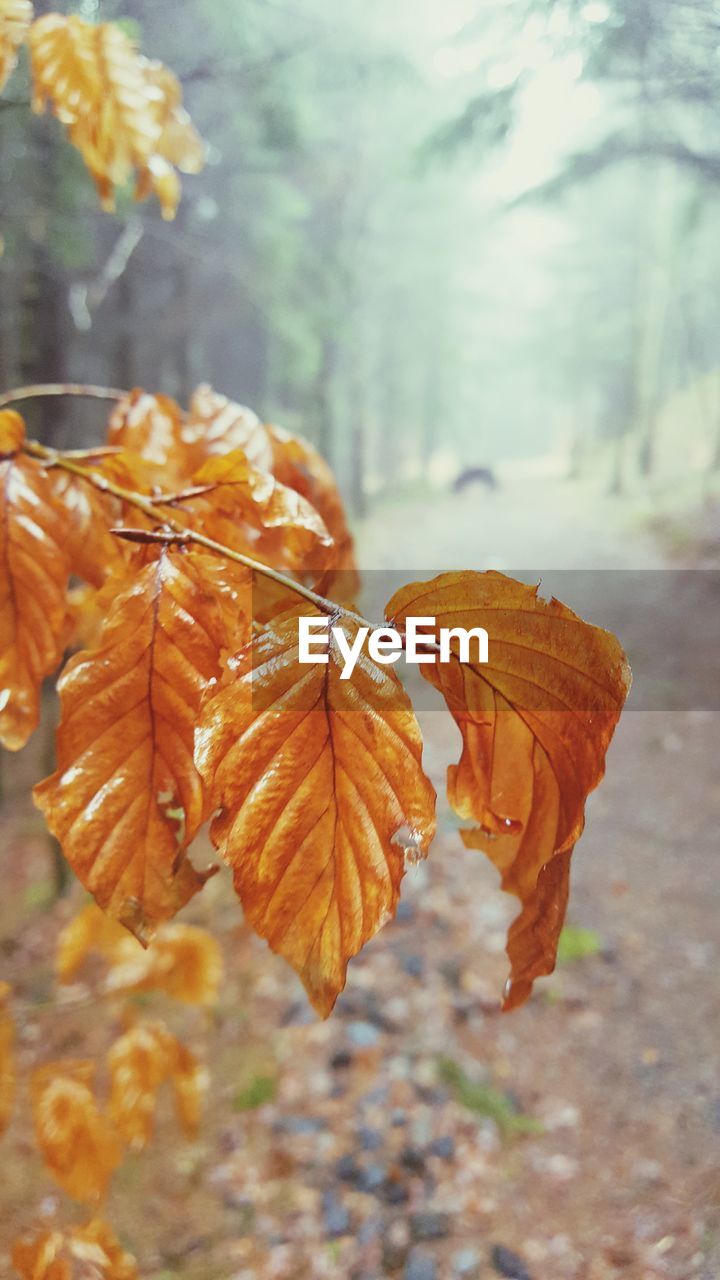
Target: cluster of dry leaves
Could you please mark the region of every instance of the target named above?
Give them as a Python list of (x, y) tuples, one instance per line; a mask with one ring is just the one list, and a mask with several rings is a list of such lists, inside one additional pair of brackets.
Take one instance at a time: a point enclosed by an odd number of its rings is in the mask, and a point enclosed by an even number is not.
[[(208, 818), (213, 843), (230, 868), (246, 920), (297, 971), (319, 1013), (328, 1015), (345, 983), (347, 963), (395, 912), (406, 865), (427, 854), (435, 829), (435, 792), (422, 767), (422, 739), (410, 700), (395, 670), (361, 655), (350, 680), (340, 680), (344, 662), (333, 639), (327, 665), (299, 664), (298, 616), (326, 616), (351, 644), (362, 620), (352, 604), (358, 584), (348, 526), (332, 473), (313, 447), (202, 386), (185, 412), (170, 399), (135, 390), (119, 400), (108, 422), (107, 444), (91, 452), (60, 453), (26, 440), (22, 417), (0, 411), (0, 742), (17, 751), (39, 723), (41, 685), (74, 649), (58, 680), (61, 704), (56, 771), (35, 788), (35, 799), (76, 874), (97, 901), (62, 939), (58, 973), (70, 979), (90, 949), (109, 960), (106, 992), (157, 989), (198, 1003), (214, 997), (220, 961), (207, 934), (167, 923), (215, 870), (193, 866), (188, 846)], [(487, 629), (490, 663), (463, 661), (459, 652), (419, 669), (441, 695), (462, 736), (462, 756), (448, 770), (448, 796), (468, 848), (484, 850), (522, 906), (507, 938), (510, 969), (504, 1007), (524, 1002), (536, 977), (552, 970), (567, 900), (571, 851), (583, 828), (585, 798), (603, 776), (605, 754), (629, 688), (628, 666), (617, 640), (531, 588), (496, 573), (454, 572), (401, 588), (386, 605), (386, 621), (401, 632), (410, 616), (432, 617), (438, 626)], [(102, 1108), (93, 1090), (94, 1063), (51, 1064), (35, 1075), (31, 1090), (39, 1151), (59, 1184), (81, 1199), (101, 1196), (125, 1146), (141, 1146), (150, 1138), (157, 1089), (170, 1081), (182, 1126), (192, 1133), (198, 1118), (203, 1070), (162, 1023), (130, 1023), (107, 1055), (108, 1100)], [(51, 1234), (17, 1248), (16, 1264), (22, 1276), (66, 1278), (78, 1249), (98, 1248), (114, 1259), (115, 1239), (96, 1221), (81, 1233)], [(14, 1085), (8, 1012), (0, 1017), (0, 1119), (9, 1114)], [(113, 1280), (135, 1274), (122, 1251), (103, 1273)]]
[[(46, 1170), (67, 1195), (97, 1210), (127, 1149), (141, 1151), (152, 1138), (158, 1093), (165, 1084), (171, 1086), (178, 1121), (185, 1136), (192, 1139), (198, 1130), (207, 1082), (207, 1070), (161, 1019), (139, 1019), (130, 1004), (121, 1012), (122, 1032), (109, 1047), (102, 1070), (105, 1098), (103, 1102), (96, 1084), (99, 1064), (91, 1060), (64, 1059), (44, 1063), (31, 1077), (29, 1091), (37, 1147)], [(157, 991), (193, 1005), (210, 1005), (216, 1002), (223, 969), (218, 943), (202, 929), (176, 924), (161, 928), (151, 950), (144, 950), (128, 932), (91, 903), (61, 932), (55, 968), (60, 982), (74, 982), (93, 957), (100, 962), (102, 976), (94, 981), (93, 998), (126, 996), (139, 992)], [(92, 1265), (102, 1280), (132, 1280), (138, 1276), (134, 1260), (120, 1248), (108, 1224), (96, 1217), (81, 1229), (39, 1231), (16, 1241), (12, 1254), (14, 1267), (23, 1280), (73, 1280), (75, 1263)], [(16, 1092), (14, 1033), (7, 988), (0, 988), (0, 1134), (10, 1123)]]
[[(327, 1016), (344, 984), (347, 962), (395, 911), (406, 862), (426, 854), (435, 830), (435, 793), (422, 768), (420, 727), (396, 671), (362, 656), (350, 680), (340, 680), (341, 658), (332, 642), (328, 665), (299, 664), (297, 616), (327, 613), (352, 642), (360, 620), (347, 604), (319, 594), (353, 590), (352, 542), (332, 475), (313, 448), (203, 387), (185, 414), (174, 402), (136, 390), (119, 401), (110, 418), (107, 448), (83, 460), (26, 444), (20, 415), (0, 413), (0, 689), (0, 739), (13, 750), (22, 746), (38, 722), (41, 681), (58, 668), (67, 646), (77, 648), (59, 679), (62, 712), (57, 737), (57, 772), (36, 787), (35, 798), (72, 867), (100, 906), (145, 942), (201, 888), (211, 870), (194, 868), (187, 847), (212, 814), (211, 839), (230, 867), (247, 920), (297, 969), (317, 1010)], [(402, 588), (387, 605), (387, 620), (401, 631), (408, 615), (434, 617), (440, 626), (485, 627), (490, 636), (490, 663), (452, 661), (421, 666), (422, 674), (440, 691), (463, 736), (462, 756), (449, 770), (448, 794), (468, 847), (485, 849), (523, 905), (509, 937), (511, 972), (506, 1005), (524, 1001), (535, 977), (552, 969), (567, 896), (570, 854), (583, 826), (585, 798), (602, 776), (605, 754), (628, 688), (628, 668), (617, 640), (531, 588), (495, 573), (455, 572)]]
[(202, 170), (206, 149), (182, 104), (182, 88), (176, 76), (161, 63), (141, 56), (122, 27), (114, 23), (91, 23), (80, 17), (49, 14), (35, 20), (31, 0), (0, 0), (0, 91), (14, 69), (21, 46), (28, 44), (33, 88), (33, 109), (41, 113), (47, 106), (67, 130), (68, 138), (80, 151), (98, 189), (103, 208), (113, 210), (115, 190), (135, 176), (135, 199), (142, 200), (154, 191), (166, 219), (173, 219), (180, 197), (179, 171), (190, 175)]

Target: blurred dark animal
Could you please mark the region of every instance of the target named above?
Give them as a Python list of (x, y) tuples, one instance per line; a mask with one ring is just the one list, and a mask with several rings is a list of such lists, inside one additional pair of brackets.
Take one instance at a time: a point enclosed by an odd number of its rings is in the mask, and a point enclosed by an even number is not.
[(471, 467), (464, 470), (457, 476), (453, 484), (453, 492), (460, 493), (472, 485), (481, 484), (491, 490), (497, 489), (498, 485), (495, 475), (492, 469), (488, 467)]

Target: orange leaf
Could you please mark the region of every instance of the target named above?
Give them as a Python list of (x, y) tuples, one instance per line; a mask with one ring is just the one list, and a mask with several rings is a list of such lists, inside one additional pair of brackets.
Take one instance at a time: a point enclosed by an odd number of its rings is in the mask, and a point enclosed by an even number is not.
[(109, 1110), (115, 1126), (126, 1142), (136, 1150), (142, 1149), (152, 1138), (158, 1091), (164, 1082), (170, 1081), (173, 1087), (177, 1117), (186, 1137), (195, 1137), (199, 1125), (202, 1103), (207, 1086), (207, 1072), (190, 1051), (171, 1034), (163, 1022), (142, 1022), (125, 1032), (112, 1046), (106, 1057), (111, 1081)]
[(200, 1124), (203, 1103), (208, 1087), (208, 1071), (181, 1042), (175, 1040), (171, 1055), (171, 1074), (177, 1119), (186, 1138), (191, 1139), (197, 1136)]
[(237, 527), (245, 523), (258, 538), (257, 547), (276, 553), (270, 556), (274, 564), (281, 563), (294, 570), (303, 569), (312, 557), (320, 565), (327, 561), (331, 540), (328, 530), (314, 507), (294, 490), (279, 483), (273, 475), (253, 467), (240, 449), (226, 455), (209, 458), (194, 475), (193, 484), (214, 486), (211, 492), (193, 502), (206, 533), (233, 547), (237, 540)]
[(26, 40), (33, 17), (33, 7), (29, 0), (0, 0), (0, 92), (16, 66), (18, 49)]
[(172, 917), (203, 884), (206, 876), (198, 874), (183, 853), (206, 815), (203, 786), (192, 759), (194, 725), (205, 689), (218, 676), (225, 635), (220, 608), (206, 590), (191, 554), (162, 550), (158, 559), (144, 566), (130, 584), (123, 583), (114, 598), (97, 647), (72, 657), (59, 683), (63, 713), (57, 736), (58, 771), (35, 788), (34, 796), (76, 873), (101, 906), (146, 942), (159, 922)]
[[(297, 614), (282, 616), (231, 664), (226, 684), (206, 701), (197, 736), (197, 763), (221, 809), (212, 826), (211, 837), (233, 869), (235, 886), (249, 922), (299, 973), (317, 1010), (327, 1017), (345, 983), (347, 963), (396, 910), (408, 847), (415, 857), (425, 856), (434, 831), (434, 792), (421, 767), (422, 738), (410, 704), (394, 673), (361, 655), (351, 680), (340, 680), (341, 661), (334, 641), (328, 665), (303, 666), (298, 661)], [(342, 625), (351, 640), (356, 628), (347, 621)]]
[(67, 628), (65, 595), (69, 566), (64, 546), (66, 523), (64, 511), (58, 503), (48, 474), (43, 468), (18, 452), (24, 439), (24, 424), (19, 415), (10, 411), (0, 412), (0, 742), (13, 751), (23, 746), (38, 723), (40, 690), (43, 678), (55, 669), (63, 654)]
[(221, 950), (216, 940), (205, 930), (195, 926), (176, 923), (163, 926), (146, 951), (126, 966), (118, 965), (110, 976), (109, 986), (113, 988), (160, 991), (186, 1003), (198, 1005), (211, 1005), (216, 1003), (223, 970)]
[(83, 1201), (97, 1201), (104, 1197), (114, 1170), (121, 1161), (121, 1149), (116, 1135), (106, 1119), (100, 1112), (89, 1084), (94, 1070), (93, 1063), (69, 1061), (48, 1064), (35, 1072), (30, 1086), (36, 1139), (45, 1165), (60, 1187), (74, 1198)]
[(14, 1024), (7, 1008), (10, 991), (8, 984), (0, 981), (0, 1136), (4, 1133), (9, 1123), (14, 1102), (16, 1081), (14, 1054)]
[(89, 953), (96, 952), (112, 962), (119, 953), (124, 951), (124, 944), (129, 941), (141, 956), (146, 954), (138, 944), (132, 940), (125, 929), (102, 911), (93, 903), (89, 903), (61, 930), (58, 940), (56, 959), (56, 973), (61, 982), (70, 982), (82, 966)]
[(21, 1280), (73, 1280), (70, 1261), (64, 1251), (65, 1239), (61, 1231), (46, 1230), (32, 1237), (21, 1237), (13, 1243), (11, 1257), (13, 1267)]
[(135, 1259), (121, 1247), (113, 1231), (105, 1221), (95, 1218), (85, 1226), (73, 1228), (70, 1233), (70, 1251), (74, 1259), (89, 1264), (99, 1270), (102, 1280), (140, 1280)]
[(154, 189), (159, 196), (164, 217), (173, 218), (179, 194), (179, 183), (171, 162), (187, 172), (198, 172), (204, 161), (204, 149), (180, 103), (180, 84), (167, 69), (140, 56), (122, 28), (114, 23), (90, 23), (78, 17), (49, 14), (34, 22), (30, 34), (34, 110), (42, 111), (48, 102), (55, 116), (67, 127), (69, 140), (78, 148), (94, 179), (104, 208), (113, 210), (115, 189), (136, 172), (138, 181), (137, 199)]
[[(89, 1280), (90, 1275), (98, 1280), (140, 1280), (134, 1258), (122, 1249), (109, 1225), (101, 1219), (94, 1218), (85, 1226), (72, 1228), (66, 1231), (45, 1231), (18, 1239), (12, 1246), (12, 1263), (22, 1280)], [(72, 1265), (76, 1261), (82, 1265), (79, 1271)]]
[(169, 1075), (169, 1064), (163, 1029), (159, 1032), (156, 1023), (142, 1023), (126, 1031), (110, 1048), (107, 1058), (111, 1087), (108, 1109), (113, 1123), (125, 1142), (136, 1151), (142, 1149), (152, 1138), (158, 1088)]
[[(176, 402), (166, 396), (150, 394), (136, 387), (124, 396), (113, 409), (108, 421), (107, 440), (110, 445), (120, 447), (166, 469), (172, 482), (184, 479), (188, 473), (184, 466), (183, 414)], [(105, 459), (103, 470), (111, 471), (113, 459)]]
[[(331, 563), (333, 570), (342, 574), (343, 599), (349, 601), (356, 592), (359, 581), (355, 564), (353, 540), (350, 533), (343, 504), (332, 470), (322, 456), (310, 443), (300, 436), (293, 435), (278, 426), (269, 426), (273, 458), (272, 470), (280, 482), (304, 496), (320, 514), (334, 542)], [(330, 589), (328, 583), (323, 589)]]
[(125, 561), (126, 553), (122, 543), (110, 533), (110, 529), (118, 520), (121, 509), (120, 503), (107, 494), (103, 494), (87, 482), (66, 472), (58, 471), (51, 473), (57, 504), (62, 506), (67, 514), (67, 526), (64, 547), (72, 572), (93, 586), (100, 587), (108, 575)]
[(267, 429), (251, 409), (230, 400), (207, 384), (200, 384), (191, 397), (188, 418), (184, 430), (184, 441), (196, 449), (196, 468), (208, 457), (228, 453), (241, 448), (250, 464), (262, 470), (272, 471), (273, 454)]
[(441, 692), (462, 733), (463, 749), (459, 763), (448, 769), (448, 797), (459, 817), (480, 824), (477, 829), (462, 833), (467, 846), (485, 851), (502, 873), (502, 888), (518, 896), (524, 909), (511, 927), (508, 950), (512, 969), (505, 996), (506, 1009), (521, 1003), (529, 996), (534, 978), (552, 971), (567, 898), (570, 853), (583, 828), (585, 799), (603, 777), (605, 755), (629, 688), (629, 669), (620, 645), (612, 635), (586, 623), (557, 600), (543, 601), (534, 589), (496, 573), (450, 573), (402, 588), (387, 605), (387, 617), (401, 627), (409, 616), (434, 618), (438, 627), (485, 628), (489, 636), (489, 663), (460, 662), (455, 639), (451, 661), (421, 665), (422, 675)]

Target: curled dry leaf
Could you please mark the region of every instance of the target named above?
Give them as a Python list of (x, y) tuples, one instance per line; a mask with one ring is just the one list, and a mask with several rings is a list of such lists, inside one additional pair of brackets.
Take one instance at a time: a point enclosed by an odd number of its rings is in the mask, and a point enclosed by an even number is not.
[[(301, 666), (298, 659), (297, 612), (280, 618), (231, 663), (225, 684), (204, 704), (197, 736), (196, 761), (220, 810), (212, 825), (212, 839), (233, 870), (235, 887), (250, 925), (297, 970), (316, 1009), (326, 1017), (344, 985), (348, 961), (396, 911), (407, 856), (424, 857), (434, 832), (434, 791), (421, 768), (421, 734), (409, 702), (393, 671), (361, 656), (350, 681), (340, 680), (342, 663), (333, 640), (328, 665)], [(351, 642), (356, 628), (348, 621), (343, 625)]]
[(169, 924), (161, 927), (146, 950), (140, 949), (128, 938), (130, 945), (115, 953), (107, 982), (108, 991), (158, 991), (189, 1004), (209, 1006), (217, 1002), (223, 971), (222, 954), (218, 943), (207, 931), (199, 927), (181, 924)]
[(13, 1021), (8, 1008), (9, 1003), (10, 989), (7, 983), (0, 982), (0, 1136), (4, 1133), (10, 1121), (14, 1102), (16, 1083), (14, 1048), (15, 1034)]
[(30, 0), (0, 0), (0, 92), (15, 68), (19, 49), (27, 37), (33, 17), (33, 7)]
[(34, 91), (33, 106), (39, 112), (49, 103), (55, 116), (67, 127), (69, 140), (78, 148), (95, 181), (104, 208), (113, 211), (115, 188), (125, 183), (135, 171), (137, 177), (136, 198), (142, 199), (153, 190), (158, 196), (164, 218), (174, 218), (181, 188), (172, 164), (177, 163), (186, 172), (197, 172), (203, 163), (202, 145), (180, 103), (180, 86), (176, 78), (161, 65), (142, 58), (122, 28), (113, 23), (92, 24), (80, 18), (49, 14), (34, 23), (29, 34)]
[[(17, 1239), (12, 1248), (12, 1263), (21, 1280), (86, 1280), (90, 1273), (99, 1280), (140, 1280), (135, 1259), (122, 1248), (110, 1226), (103, 1219), (93, 1218), (87, 1225), (63, 1231), (43, 1231)], [(74, 1265), (75, 1261), (81, 1265), (78, 1270)]]
[[(239, 549), (247, 549), (291, 570), (303, 570), (313, 558), (318, 566), (326, 562), (332, 545), (331, 537), (317, 510), (296, 491), (279, 483), (273, 475), (253, 467), (240, 449), (226, 455), (209, 458), (194, 475), (193, 484), (212, 487), (207, 495), (194, 500), (192, 505), (206, 533), (227, 545)], [(250, 537), (243, 539), (242, 526), (248, 527)]]
[(63, 509), (58, 506), (48, 473), (38, 464), (21, 454), (25, 432), (22, 418), (10, 410), (0, 412), (0, 742), (13, 751), (22, 747), (38, 724), (40, 691), (43, 678), (56, 668), (62, 655), (69, 626), (65, 596), (70, 567), (65, 550), (66, 518)]
[(250, 464), (262, 470), (269, 471), (273, 470), (273, 452), (268, 431), (253, 410), (230, 400), (207, 384), (200, 384), (194, 392), (190, 402), (188, 418), (184, 431), (184, 438), (187, 444), (195, 449), (196, 463), (192, 470), (197, 469), (207, 457), (229, 453), (237, 449), (242, 449)]
[(129, 582), (107, 583), (108, 600), (112, 602), (96, 648), (78, 653), (70, 660), (58, 684), (63, 710), (57, 736), (58, 771), (35, 788), (34, 796), (75, 872), (101, 906), (146, 942), (158, 924), (174, 915), (208, 878), (195, 870), (184, 852), (206, 815), (203, 786), (192, 760), (194, 726), (205, 689), (219, 675), (221, 654), (226, 640), (221, 609), (208, 591), (190, 553), (163, 550)]
[(38, 1148), (46, 1167), (60, 1187), (75, 1199), (86, 1202), (98, 1201), (105, 1197), (112, 1174), (121, 1161), (121, 1146), (114, 1130), (99, 1108), (91, 1088), (94, 1066), (93, 1062), (75, 1061), (49, 1063), (34, 1073), (31, 1084), (31, 1096), (34, 1126)]
[[(185, 460), (185, 443), (183, 437), (183, 414), (179, 405), (169, 397), (150, 394), (136, 387), (117, 402), (108, 420), (107, 437), (108, 444), (119, 447), (167, 470), (162, 475), (164, 489), (171, 487), (175, 482), (184, 480), (189, 473)], [(113, 473), (111, 468), (105, 471), (106, 475)]]
[(89, 903), (62, 928), (58, 940), (55, 967), (59, 982), (70, 982), (81, 969), (88, 955), (96, 953), (107, 959), (109, 963), (114, 963), (119, 956), (125, 958), (125, 947), (129, 942), (133, 951), (141, 955), (145, 954), (144, 950), (127, 932), (124, 928), (93, 903)]
[[(334, 542), (331, 568), (341, 585), (343, 601), (350, 601), (355, 595), (359, 582), (354, 555), (354, 548), (343, 504), (332, 470), (318, 451), (307, 441), (276, 426), (269, 426), (268, 430), (272, 449), (272, 470), (280, 482), (304, 496), (319, 512)], [(332, 585), (332, 578), (326, 578), (322, 588), (329, 590)]]
[(198, 1128), (203, 1098), (207, 1084), (207, 1073), (187, 1048), (171, 1035), (164, 1023), (147, 1021), (133, 1027), (120, 1036), (108, 1052), (107, 1061), (111, 1084), (109, 1113), (117, 1130), (128, 1145), (137, 1150), (146, 1146), (153, 1134), (158, 1091), (169, 1080), (173, 1086), (177, 1116), (186, 1137), (194, 1137)]
[(629, 669), (620, 645), (613, 635), (586, 623), (560, 602), (539, 598), (537, 590), (497, 573), (450, 573), (402, 588), (387, 605), (387, 618), (401, 628), (408, 616), (433, 618), (440, 627), (485, 628), (489, 636), (489, 663), (460, 662), (455, 639), (451, 661), (423, 664), (421, 672), (441, 692), (462, 733), (463, 747), (459, 763), (448, 769), (448, 797), (459, 817), (479, 825), (462, 833), (467, 847), (483, 849), (501, 871), (503, 888), (519, 897), (523, 910), (510, 929), (508, 947), (511, 969), (504, 1007), (514, 1007), (529, 997), (534, 978), (552, 971), (567, 900), (570, 853), (583, 828), (585, 799), (603, 777), (606, 753), (630, 685)]

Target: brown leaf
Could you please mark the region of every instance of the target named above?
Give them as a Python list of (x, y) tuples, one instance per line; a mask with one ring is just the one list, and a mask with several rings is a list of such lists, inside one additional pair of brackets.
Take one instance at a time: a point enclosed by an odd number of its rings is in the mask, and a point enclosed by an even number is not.
[(62, 715), (57, 737), (58, 771), (35, 788), (35, 798), (73, 869), (101, 906), (146, 942), (159, 922), (172, 917), (202, 885), (207, 875), (198, 874), (183, 853), (206, 815), (203, 786), (192, 760), (194, 725), (205, 689), (218, 677), (225, 634), (221, 610), (207, 590), (190, 554), (162, 550), (158, 558), (142, 568), (131, 583), (122, 582), (116, 594), (112, 580), (105, 589), (112, 602), (97, 648), (74, 655), (59, 682)]
[(205, 159), (201, 143), (180, 103), (180, 84), (165, 68), (140, 56), (125, 32), (116, 23), (89, 23), (79, 17), (50, 14), (33, 23), (30, 34), (34, 110), (42, 111), (49, 102), (54, 115), (67, 127), (69, 140), (78, 148), (95, 181), (104, 209), (114, 210), (115, 189), (137, 173), (136, 198), (142, 199), (153, 189), (159, 198), (164, 218), (173, 218), (178, 201), (180, 184), (171, 162), (176, 161), (185, 172), (197, 172)]
[(65, 597), (69, 566), (64, 546), (66, 521), (63, 509), (58, 505), (47, 471), (19, 452), (24, 438), (24, 424), (18, 413), (0, 411), (0, 742), (11, 750), (22, 748), (39, 721), (39, 702), (42, 680), (60, 663), (69, 626)]
[(144, 957), (146, 953), (138, 943), (128, 935), (127, 930), (102, 911), (93, 903), (89, 903), (63, 927), (58, 938), (55, 966), (59, 982), (70, 982), (82, 967), (89, 954), (96, 953), (106, 958), (110, 963), (114, 963), (119, 954), (126, 959), (125, 944), (129, 942), (134, 950)]
[(128, 1145), (137, 1150), (146, 1146), (153, 1134), (157, 1097), (160, 1087), (167, 1081), (172, 1083), (178, 1120), (187, 1138), (194, 1137), (198, 1130), (203, 1099), (207, 1085), (207, 1073), (191, 1052), (170, 1033), (164, 1023), (145, 1021), (129, 1029), (113, 1045), (106, 1056), (111, 1082), (109, 1111), (116, 1128)]
[(245, 542), (251, 553), (264, 555), (273, 565), (301, 571), (313, 561), (320, 566), (327, 562), (332, 539), (317, 510), (300, 494), (278, 482), (273, 475), (253, 467), (240, 449), (226, 455), (209, 458), (195, 474), (193, 480), (195, 484), (213, 486), (207, 496), (195, 499), (192, 505), (206, 533), (234, 549), (243, 549), (238, 544), (238, 536), (242, 539), (242, 525), (248, 526), (250, 536)]
[(57, 470), (49, 472), (57, 502), (62, 505), (67, 515), (64, 548), (72, 572), (94, 587), (100, 587), (109, 574), (125, 563), (123, 547), (109, 531), (120, 515), (122, 505), (110, 495), (101, 493), (88, 482), (67, 472)]
[(65, 1251), (65, 1237), (61, 1231), (45, 1230), (34, 1235), (21, 1237), (13, 1242), (11, 1254), (12, 1264), (20, 1280), (74, 1280), (71, 1269), (71, 1263)]
[(589, 625), (557, 600), (543, 601), (535, 589), (495, 573), (450, 573), (402, 588), (388, 604), (387, 615), (393, 625), (402, 627), (409, 616), (435, 619), (437, 627), (485, 628), (489, 636), (489, 663), (459, 661), (456, 640), (450, 661), (421, 665), (422, 675), (442, 693), (463, 737), (461, 761), (448, 769), (448, 797), (459, 817), (479, 824), (477, 829), (462, 833), (467, 847), (483, 849), (502, 872), (502, 888), (518, 896), (524, 908), (510, 930), (508, 950), (512, 968), (505, 996), (505, 1008), (524, 1002), (536, 977), (552, 971), (567, 898), (569, 856), (583, 828), (585, 799), (603, 777), (605, 755), (629, 688), (629, 668), (619, 643), (611, 634)]
[[(195, 926), (176, 923), (162, 926), (145, 951), (136, 946), (113, 953), (106, 986), (109, 991), (158, 991), (189, 1004), (210, 1006), (217, 1002), (223, 971), (222, 956), (219, 944), (206, 930)], [(132, 944), (132, 940), (126, 935), (127, 941)]]
[[(99, 1218), (93, 1218), (87, 1225), (63, 1230), (48, 1230), (25, 1236), (15, 1241), (12, 1247), (12, 1263), (21, 1280), (89, 1280), (90, 1275), (98, 1280), (140, 1280), (137, 1266), (132, 1256), (123, 1250), (109, 1225)], [(82, 1265), (79, 1271), (74, 1266), (75, 1261)]]
[(83, 1201), (98, 1201), (105, 1197), (112, 1174), (121, 1161), (121, 1149), (115, 1132), (100, 1111), (90, 1086), (94, 1069), (92, 1062), (63, 1061), (48, 1064), (34, 1073), (31, 1084), (31, 1097), (36, 1138), (39, 1150), (47, 1169), (61, 1188), (74, 1198)]
[(147, 1022), (131, 1028), (120, 1036), (111, 1047), (106, 1056), (111, 1085), (108, 1109), (112, 1122), (125, 1143), (135, 1150), (144, 1148), (152, 1137), (158, 1089), (170, 1073), (164, 1025)]
[(188, 445), (195, 448), (195, 470), (210, 456), (226, 454), (241, 448), (250, 464), (262, 470), (269, 471), (273, 470), (273, 453), (267, 428), (262, 424), (252, 409), (235, 403), (206, 384), (200, 384), (193, 393), (190, 403), (188, 418), (184, 431), (184, 439)]
[(33, 7), (29, 0), (0, 0), (0, 92), (16, 66), (18, 50), (26, 40), (33, 17)]
[(7, 983), (0, 982), (0, 1136), (4, 1133), (10, 1121), (14, 1102), (16, 1082), (14, 1051), (14, 1025), (8, 1008), (10, 989)]
[[(318, 1012), (327, 1017), (345, 983), (347, 963), (396, 910), (406, 858), (425, 856), (434, 831), (434, 792), (421, 767), (421, 736), (410, 704), (393, 671), (361, 657), (350, 680), (340, 680), (341, 664), (334, 641), (328, 665), (303, 666), (298, 661), (297, 613), (280, 618), (231, 664), (226, 683), (205, 703), (197, 736), (197, 762), (221, 810), (211, 826), (213, 840), (233, 869), (235, 886), (250, 924), (298, 971)], [(355, 626), (346, 620), (342, 627), (352, 640)]]
[[(163, 480), (163, 488), (167, 489), (188, 475), (184, 465), (185, 445), (183, 437), (183, 413), (175, 401), (166, 396), (150, 394), (136, 387), (124, 396), (115, 406), (108, 420), (107, 438), (108, 444), (120, 447), (130, 454), (138, 455), (144, 461), (156, 464), (165, 471), (157, 473), (158, 478)], [(105, 459), (103, 472), (120, 480), (117, 460)]]
[[(320, 514), (334, 542), (331, 566), (336, 575), (342, 575), (342, 602), (349, 602), (356, 593), (359, 581), (355, 562), (353, 540), (349, 530), (343, 503), (332, 470), (318, 451), (304, 437), (293, 435), (278, 426), (268, 426), (273, 456), (272, 470), (280, 482), (304, 496)], [(330, 590), (331, 582), (326, 577), (322, 590)]]

